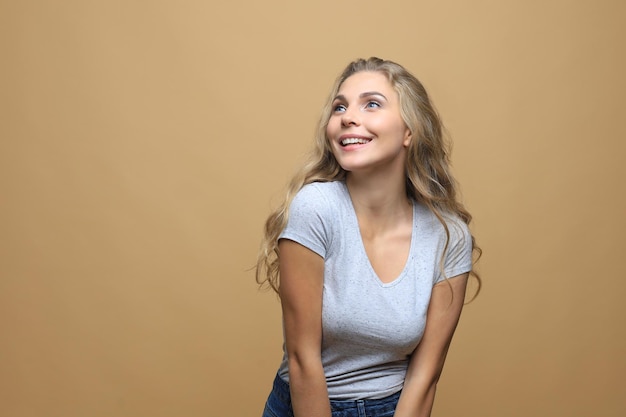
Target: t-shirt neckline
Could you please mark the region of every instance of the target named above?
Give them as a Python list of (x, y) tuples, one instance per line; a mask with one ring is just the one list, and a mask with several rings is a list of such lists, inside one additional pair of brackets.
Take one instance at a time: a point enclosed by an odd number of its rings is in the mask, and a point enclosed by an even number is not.
[(347, 200), (350, 210), (349, 216), (354, 225), (354, 228), (359, 245), (360, 256), (362, 256), (370, 272), (371, 277), (375, 280), (377, 284), (383, 287), (391, 287), (397, 285), (403, 279), (406, 274), (414, 252), (414, 246), (416, 243), (417, 216), (416, 203), (412, 199), (412, 223), (411, 238), (408, 255), (403, 268), (396, 278), (388, 282), (382, 281), (373, 267), (366, 251), (355, 209), (346, 183), (342, 181), (342, 188)]

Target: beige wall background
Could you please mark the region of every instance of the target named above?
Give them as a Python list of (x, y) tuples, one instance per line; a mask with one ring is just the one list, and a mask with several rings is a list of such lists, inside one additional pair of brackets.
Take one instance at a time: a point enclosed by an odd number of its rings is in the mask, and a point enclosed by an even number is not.
[(195, 1), (47, 1), (0, 2), (0, 413), (3, 417), (60, 416), (259, 416), (280, 358), (281, 336), (279, 304), (273, 294), (257, 292), (252, 271), (264, 219), (309, 144), (320, 108), (335, 76), (351, 59), (375, 55), (401, 62), (416, 74), (429, 89), (455, 142), (453, 161), (468, 206), (475, 216), (474, 231), (485, 252), (479, 268), (486, 284), (480, 297), (465, 309), (440, 385), (434, 416), (623, 416), (626, 412), (623, 377), (626, 373), (626, 289), (623, 265), (626, 229), (625, 169), (626, 3), (619, 1), (339, 1), (291, 2), (278, 0), (227, 2)]

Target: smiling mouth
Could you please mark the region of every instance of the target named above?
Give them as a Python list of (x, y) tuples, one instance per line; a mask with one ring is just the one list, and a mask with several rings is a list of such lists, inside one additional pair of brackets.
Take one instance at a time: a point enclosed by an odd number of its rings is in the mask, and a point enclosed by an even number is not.
[(342, 146), (346, 146), (356, 144), (366, 144), (370, 142), (371, 141), (370, 139), (358, 138), (346, 138), (340, 141)]

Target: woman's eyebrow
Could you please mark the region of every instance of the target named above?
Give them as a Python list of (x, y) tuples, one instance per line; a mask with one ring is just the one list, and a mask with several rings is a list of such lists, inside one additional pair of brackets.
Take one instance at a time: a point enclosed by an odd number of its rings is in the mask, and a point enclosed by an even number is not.
[[(379, 96), (388, 101), (388, 100), (385, 95), (379, 92), (375, 91), (371, 91), (367, 92), (364, 92), (359, 95), (359, 98), (361, 98), (373, 96)], [(342, 101), (346, 101), (346, 100), (345, 96), (340, 94), (336, 96), (333, 100), (334, 101), (338, 100)]]
[(359, 95), (360, 99), (361, 98), (372, 96), (379, 96), (386, 100), (388, 99), (381, 93), (376, 91), (371, 91), (369, 92), (364, 92)]

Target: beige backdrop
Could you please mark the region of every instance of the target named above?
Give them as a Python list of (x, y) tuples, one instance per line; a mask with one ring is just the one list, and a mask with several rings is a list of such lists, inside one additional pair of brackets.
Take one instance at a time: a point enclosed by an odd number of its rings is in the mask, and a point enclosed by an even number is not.
[(440, 385), (434, 416), (585, 416), (624, 417), (626, 360), (624, 249), (626, 230), (625, 168), (626, 8), (624, 1), (463, 1), (240, 1), (40, 1), (0, 2), (0, 413), (1, 417), (84, 416), (258, 416), (277, 367), (281, 348), (280, 311), (275, 296), (256, 291), (252, 271), (264, 218), (310, 142), (319, 111), (333, 79), (350, 59), (375, 55), (395, 60), (410, 68), (428, 87), (455, 142), (453, 160), (466, 202), (475, 217), (474, 231), (485, 252), (480, 268), (486, 282), (483, 294), (465, 309)]

